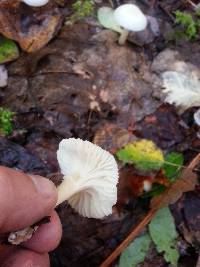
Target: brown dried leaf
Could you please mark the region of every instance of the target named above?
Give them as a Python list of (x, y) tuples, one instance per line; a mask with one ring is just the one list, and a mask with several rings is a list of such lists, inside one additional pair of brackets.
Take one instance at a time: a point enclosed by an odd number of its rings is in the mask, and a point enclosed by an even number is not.
[(0, 32), (5, 36), (18, 42), (22, 49), (28, 52), (32, 52), (38, 50), (44, 46), (54, 35), (57, 31), (61, 24), (61, 15), (58, 9), (52, 2), (42, 7), (38, 8), (34, 8), (27, 5), (21, 2), (10, 0), (5, 0), (0, 2)]
[(170, 187), (166, 189), (164, 193), (158, 196), (154, 197), (151, 201), (151, 209), (156, 210), (174, 203), (181, 197), (184, 192), (186, 192), (194, 190), (195, 186), (197, 183), (197, 177), (195, 173), (194, 174), (193, 169), (197, 164), (200, 158), (200, 154), (198, 154), (189, 165), (182, 173), (181, 177)]
[(104, 123), (106, 124), (102, 125), (101, 126), (96, 132), (93, 141), (95, 143), (114, 154), (119, 149), (134, 139), (134, 137), (129, 131), (124, 128), (122, 128), (115, 124), (111, 123)]

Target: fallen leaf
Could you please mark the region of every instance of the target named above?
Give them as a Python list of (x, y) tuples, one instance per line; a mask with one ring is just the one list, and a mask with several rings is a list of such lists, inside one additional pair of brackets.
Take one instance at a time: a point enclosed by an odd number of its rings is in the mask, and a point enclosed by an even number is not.
[(134, 267), (138, 264), (144, 261), (145, 258), (150, 246), (151, 240), (150, 236), (147, 234), (144, 235), (137, 238), (127, 247), (125, 251), (121, 254), (119, 263), (119, 267)]
[(174, 71), (167, 71), (163, 73), (162, 72), (163, 84), (164, 88), (166, 88), (162, 91), (167, 94), (165, 101), (171, 104), (175, 104), (176, 106), (180, 107), (184, 110), (185, 110), (191, 107), (195, 107), (200, 105), (200, 83), (199, 78), (196, 74), (192, 72), (188, 74)]
[(17, 45), (13, 41), (6, 38), (2, 36), (0, 36), (0, 64), (12, 61), (18, 58), (19, 54), (19, 51)]
[(93, 142), (98, 145), (114, 154), (119, 149), (129, 142), (134, 139), (134, 137), (129, 131), (124, 128), (120, 127), (117, 125), (113, 123), (104, 123), (102, 126), (101, 124), (99, 128), (96, 132), (94, 137)]
[(154, 243), (155, 243), (157, 250), (159, 253), (164, 252), (164, 257), (166, 261), (172, 264), (172, 266), (177, 266), (178, 259), (179, 257), (179, 253), (176, 247), (177, 246), (177, 242), (176, 240), (178, 235), (176, 231), (176, 229), (173, 217), (168, 207), (166, 207), (159, 210), (151, 221), (149, 225), (149, 232)]
[(177, 115), (175, 107), (172, 106), (168, 104), (163, 104), (157, 109), (155, 113), (146, 116), (142, 122), (140, 123), (140, 127), (138, 132), (137, 130), (137, 135), (141, 138), (152, 140), (154, 142), (162, 149), (168, 149), (174, 145), (183, 141), (186, 135), (179, 123), (180, 119), (181, 118)]
[(198, 154), (192, 161), (186, 169), (184, 169), (182, 173), (180, 178), (168, 188), (164, 191), (164, 193), (158, 196), (154, 197), (151, 201), (151, 209), (153, 210), (157, 209), (156, 210), (174, 203), (181, 197), (184, 192), (192, 191), (194, 190), (197, 183), (197, 177), (195, 173), (194, 174), (193, 169), (198, 163), (200, 158), (200, 154)]
[(0, 33), (1, 33), (8, 38), (17, 41), (22, 49), (28, 52), (32, 52), (41, 49), (54, 35), (61, 26), (61, 15), (58, 9), (52, 1), (51, 1), (46, 5), (39, 8), (35, 8), (27, 5), (20, 1), (6, 0), (0, 2)]
[(156, 146), (152, 141), (142, 139), (144, 140), (135, 141), (126, 145), (125, 147), (117, 152), (117, 157), (125, 163), (129, 163), (134, 164), (134, 165), (137, 169), (145, 171), (150, 170), (159, 170), (162, 166), (164, 162), (164, 157), (162, 151), (158, 148)]
[[(180, 173), (181, 167), (183, 164), (184, 159), (182, 154), (181, 153), (171, 152), (165, 156), (165, 163), (163, 168), (164, 168), (165, 175), (166, 175), (172, 183), (174, 181), (179, 177)], [(174, 166), (172, 165), (175, 164)], [(171, 163), (173, 164), (170, 164)]]
[(122, 29), (119, 24), (115, 21), (114, 16), (114, 10), (112, 8), (108, 7), (102, 7), (98, 9), (98, 14), (97, 12), (98, 19), (102, 26), (104, 26), (106, 28), (113, 30), (117, 32), (122, 33), (123, 30)]
[(159, 24), (157, 18), (151, 16), (147, 16), (147, 17), (151, 31), (153, 32), (155, 36), (159, 36), (160, 35), (160, 31)]
[(199, 218), (200, 214), (200, 201), (199, 188), (197, 187), (196, 191), (188, 192), (182, 196), (180, 200), (172, 206), (172, 212), (176, 222), (177, 229), (188, 243), (195, 247), (199, 247), (200, 243), (200, 222)]

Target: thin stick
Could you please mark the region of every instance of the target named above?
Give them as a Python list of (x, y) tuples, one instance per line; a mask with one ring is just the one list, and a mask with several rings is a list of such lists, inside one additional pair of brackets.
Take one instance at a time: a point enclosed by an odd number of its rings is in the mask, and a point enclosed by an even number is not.
[(191, 0), (187, 0), (187, 1), (195, 10), (197, 7), (197, 5), (193, 2)]
[(196, 267), (200, 267), (200, 255), (199, 253), (198, 259), (196, 265)]
[(150, 211), (139, 224), (135, 227), (134, 228), (124, 241), (116, 248), (113, 252), (100, 266), (101, 267), (108, 267), (122, 252), (129, 244), (134, 238), (138, 236), (138, 235), (151, 220), (154, 216), (157, 211), (158, 210), (150, 210)]

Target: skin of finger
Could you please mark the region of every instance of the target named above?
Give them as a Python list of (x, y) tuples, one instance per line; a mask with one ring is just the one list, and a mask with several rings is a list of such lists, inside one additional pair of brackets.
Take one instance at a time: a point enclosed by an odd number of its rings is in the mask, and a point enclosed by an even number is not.
[(62, 234), (62, 228), (60, 220), (56, 212), (55, 211), (51, 213), (50, 223), (47, 223), (40, 226), (31, 239), (26, 242), (23, 243), (23, 247), (29, 248), (30, 249), (36, 252), (43, 253), (48, 252), (53, 250), (57, 247), (60, 242)]
[(47, 253), (43, 254), (41, 254), (31, 251), (23, 249), (19, 249), (15, 251), (15, 252), (11, 254), (2, 262), (1, 267), (50, 267), (50, 262), (49, 257)]
[(0, 232), (3, 233), (16, 230), (21, 229), (36, 222), (45, 216), (52, 212), (57, 200), (57, 192), (56, 188), (52, 182), (43, 177), (37, 176), (30, 176), (21, 172), (11, 169), (4, 167), (0, 167)]
[(0, 263), (3, 263), (6, 258), (7, 258), (18, 249), (17, 248), (16, 246), (6, 245), (0, 245)]

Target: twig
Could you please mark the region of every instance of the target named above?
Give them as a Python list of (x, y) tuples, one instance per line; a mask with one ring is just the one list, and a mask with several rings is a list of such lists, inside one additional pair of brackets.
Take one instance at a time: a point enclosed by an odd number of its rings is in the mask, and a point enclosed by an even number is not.
[(195, 10), (197, 7), (197, 5), (193, 2), (191, 0), (187, 0), (187, 1)]
[(138, 235), (151, 220), (154, 216), (157, 210), (150, 210), (150, 211), (144, 218), (131, 232), (127, 237), (113, 252), (100, 266), (101, 267), (108, 267), (121, 253), (129, 244), (134, 238), (138, 236)]
[(200, 267), (200, 255), (199, 253), (197, 262), (196, 264), (196, 267)]
[(171, 12), (168, 12), (166, 8), (160, 3), (158, 3), (158, 5), (163, 12), (168, 15), (168, 16), (174, 24), (175, 20), (174, 17), (169, 13)]

